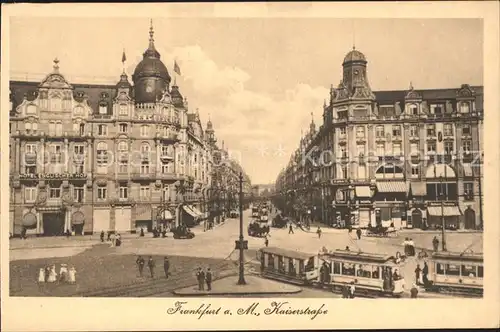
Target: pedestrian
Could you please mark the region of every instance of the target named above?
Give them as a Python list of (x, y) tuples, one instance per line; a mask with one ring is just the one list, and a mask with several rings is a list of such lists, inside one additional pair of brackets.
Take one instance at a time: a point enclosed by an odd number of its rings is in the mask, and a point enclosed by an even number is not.
[(318, 227), (317, 230), (318, 238), (321, 238), (321, 235), (322, 231), (320, 227)]
[(140, 237), (144, 237), (145, 236), (144, 231), (144, 230), (141, 226), (140, 233)]
[(409, 247), (409, 255), (411, 256), (415, 256), (415, 245), (412, 239), (410, 238), (408, 243)]
[(49, 280), (51, 270), (49, 266), (46, 266), (45, 269), (45, 277), (44, 275), (45, 279), (45, 282), (48, 282), (48, 278)]
[(349, 222), (348, 229), (348, 233), (352, 233), (352, 226)]
[(418, 293), (418, 289), (416, 285), (414, 283), (410, 291), (411, 298), (417, 298)]
[(358, 227), (356, 231), (356, 233), (359, 241), (361, 238), (362, 232), (360, 228)]
[(27, 235), (27, 229), (24, 227), (23, 226), (21, 233), (21, 237), (22, 239), (26, 239), (27, 238), (26, 233)]
[(74, 266), (73, 266), (69, 269), (68, 276), (68, 281), (70, 284), (74, 284), (76, 281), (76, 270)]
[(153, 256), (149, 256), (148, 265), (150, 272), (151, 278), (154, 278), (154, 274), (155, 262), (152, 257)]
[(265, 238), (265, 246), (268, 247), (269, 241), (267, 235)]
[(418, 286), (420, 283), (420, 276), (422, 271), (418, 263), (417, 266), (415, 270), (415, 280), (416, 280), (415, 282)]
[(207, 286), (207, 290), (210, 291), (211, 291), (212, 275), (210, 268), (208, 268), (206, 273), (205, 275), (205, 279)]
[(40, 283), (44, 283), (46, 281), (45, 274), (45, 270), (44, 268), (40, 268), (39, 270), (39, 274), (38, 281)]
[(349, 289), (348, 285), (343, 285), (342, 288), (342, 298), (348, 299), (349, 297)]
[(111, 231), (108, 231), (107, 234), (107, 241), (111, 241)]
[(100, 234), (100, 239), (103, 244), (104, 240), (105, 235), (103, 229)]
[(59, 281), (62, 283), (67, 282), (68, 277), (68, 273), (67, 264), (61, 264), (60, 270), (59, 273)]
[(354, 297), (355, 291), (355, 287), (354, 282), (351, 282), (350, 289), (349, 287), (349, 292), (350, 298), (354, 299), (355, 295)]
[(422, 270), (422, 279), (424, 287), (428, 285), (428, 277), (429, 269), (427, 263), (428, 262), (424, 262), (424, 266)]
[(66, 229), (66, 230), (65, 234), (68, 239), (71, 235), (71, 231), (70, 233), (69, 229)]
[(289, 229), (289, 233), (287, 234), (294, 234), (294, 232), (292, 224), (290, 222)]
[(409, 242), (409, 238), (405, 238), (405, 240), (403, 242), (405, 256), (409, 256), (409, 252), (408, 248)]
[(436, 253), (438, 251), (439, 241), (437, 237), (435, 235), (434, 238), (432, 242), (433, 244), (433, 248)]
[(198, 282), (199, 289), (200, 291), (204, 290), (204, 283), (205, 275), (201, 267), (199, 267), (196, 275)]
[(169, 274), (169, 269), (170, 265), (168, 257), (165, 256), (164, 259), (164, 270), (165, 276), (168, 280)]
[(137, 266), (138, 266), (140, 277), (143, 277), (143, 269), (145, 264), (145, 260), (141, 257), (143, 256), (138, 256), (137, 260), (136, 261)]
[(165, 228), (162, 230), (162, 238), (166, 238), (167, 236), (167, 234), (166, 236), (167, 232)]

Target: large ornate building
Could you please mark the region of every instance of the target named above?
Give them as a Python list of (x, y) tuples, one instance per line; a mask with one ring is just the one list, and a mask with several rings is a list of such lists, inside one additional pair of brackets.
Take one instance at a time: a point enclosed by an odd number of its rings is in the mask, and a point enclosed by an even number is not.
[[(165, 226), (182, 222), (192, 225), (205, 218), (213, 218), (228, 209), (229, 192), (234, 193), (234, 177), (243, 170), (236, 162), (228, 159), (226, 150), (218, 148), (212, 123), (208, 122), (206, 130), (202, 126), (198, 110), (191, 111), (175, 82), (171, 87), (171, 77), (155, 46), (151, 26), (149, 45), (133, 74), (131, 84), (124, 70), (116, 85), (70, 84), (60, 72), (58, 60), (54, 60), (53, 71), (41, 82), (10, 81), (10, 88), (10, 232), (18, 235), (24, 227), (29, 233), (55, 235), (70, 229), (78, 234), (112, 231), (124, 232)], [(218, 155), (219, 160), (214, 164), (213, 155)]]
[(320, 220), (331, 225), (349, 223), (365, 227), (378, 224), (397, 227), (438, 228), (444, 224), (448, 228), (475, 229), (483, 227), (482, 202), (482, 174), (483, 90), (482, 86), (472, 87), (465, 84), (460, 87), (447, 89), (419, 90), (410, 85), (407, 90), (395, 91), (372, 91), (368, 81), (366, 57), (360, 52), (354, 49), (346, 55), (343, 64), (343, 77), (337, 88), (331, 87), (329, 102), (325, 102), (323, 113), (323, 123), (318, 129), (312, 121), (309, 131), (301, 140), (298, 148), (276, 180), (276, 188), (282, 198), (282, 205), (288, 212), (310, 220)]

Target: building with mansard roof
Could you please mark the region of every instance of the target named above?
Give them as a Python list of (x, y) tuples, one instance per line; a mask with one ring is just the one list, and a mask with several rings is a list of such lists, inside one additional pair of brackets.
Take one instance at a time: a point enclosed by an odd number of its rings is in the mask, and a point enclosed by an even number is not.
[(410, 85), (408, 89), (396, 91), (373, 91), (369, 85), (367, 59), (360, 51), (353, 49), (346, 56), (343, 62), (343, 77), (337, 87), (331, 87), (329, 99), (323, 106), (323, 122), (319, 128), (312, 122), (309, 130), (301, 139), (298, 147), (276, 180), (276, 194), (282, 196), (281, 203), (287, 212), (305, 220), (318, 220), (330, 225), (343, 226), (350, 224), (364, 228), (370, 225), (393, 226), (397, 228), (427, 228), (476, 229), (483, 228), (482, 152), (483, 116), (483, 87), (464, 85), (454, 88), (421, 90)]
[[(213, 199), (211, 188), (217, 185), (214, 175), (218, 168), (213, 162), (213, 154), (218, 151), (212, 121), (203, 129), (198, 110), (191, 111), (175, 80), (171, 87), (171, 77), (155, 46), (152, 26), (148, 46), (133, 74), (131, 83), (124, 70), (115, 85), (72, 84), (66, 80), (56, 58), (52, 71), (40, 82), (10, 81), (10, 232), (15, 235), (26, 229), (28, 233), (43, 235), (58, 235), (68, 230), (78, 234), (113, 231), (122, 232), (168, 227), (181, 223), (194, 226), (202, 220), (224, 212), (225, 201), (212, 209), (208, 206)], [(224, 172), (218, 181), (225, 183), (230, 174), (241, 171), (241, 165), (228, 164), (229, 172)], [(222, 187), (221, 194), (227, 191)]]

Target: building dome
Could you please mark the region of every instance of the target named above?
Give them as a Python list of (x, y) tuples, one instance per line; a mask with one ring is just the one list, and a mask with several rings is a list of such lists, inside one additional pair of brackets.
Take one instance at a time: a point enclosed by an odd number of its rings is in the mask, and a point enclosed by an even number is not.
[(150, 31), (149, 47), (143, 54), (143, 59), (136, 67), (132, 78), (134, 83), (135, 99), (137, 103), (153, 103), (162, 98), (165, 91), (167, 91), (171, 80), (171, 78), (166, 67), (160, 59), (160, 54), (155, 48), (153, 36), (154, 34), (152, 25)]
[(120, 81), (117, 83), (117, 87), (118, 89), (123, 88), (130, 88), (131, 86), (128, 80), (128, 78), (125, 72), (123, 72), (120, 77)]
[(344, 64), (352, 62), (362, 62), (367, 63), (366, 58), (364, 54), (354, 48), (345, 56), (343, 63)]

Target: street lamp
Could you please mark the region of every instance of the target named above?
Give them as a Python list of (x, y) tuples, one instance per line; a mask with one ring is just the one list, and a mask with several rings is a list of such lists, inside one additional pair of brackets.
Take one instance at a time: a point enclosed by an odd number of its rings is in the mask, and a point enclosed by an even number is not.
[(236, 243), (236, 249), (239, 249), (239, 276), (238, 285), (245, 285), (246, 283), (244, 276), (244, 250), (248, 248), (248, 241), (244, 241), (243, 230), (243, 211), (242, 207), (243, 199), (243, 188), (242, 190), (243, 178), (242, 174), (240, 171), (239, 180), (239, 207), (240, 229), (239, 239)]
[(348, 208), (348, 225), (346, 222), (346, 226), (352, 226), (352, 205), (355, 195), (354, 191), (354, 187), (350, 184), (347, 189), (346, 192), (346, 196)]
[(440, 186), (440, 190), (439, 197), (441, 204), (441, 214), (442, 234), (442, 249), (443, 251), (447, 251), (446, 247), (445, 228), (444, 209), (444, 201), (446, 194), (444, 193), (443, 186), (443, 178), (441, 175), (439, 178)]

